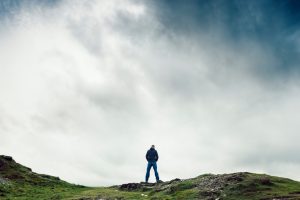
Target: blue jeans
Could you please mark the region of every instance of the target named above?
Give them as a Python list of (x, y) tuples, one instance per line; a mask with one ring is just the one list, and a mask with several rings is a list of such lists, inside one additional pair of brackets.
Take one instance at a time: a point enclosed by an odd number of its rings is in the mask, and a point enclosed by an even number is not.
[(155, 173), (156, 181), (159, 181), (159, 176), (157, 170), (157, 166), (156, 161), (148, 161), (147, 169), (146, 174), (145, 180), (147, 183), (150, 175), (151, 166), (152, 167), (153, 167)]

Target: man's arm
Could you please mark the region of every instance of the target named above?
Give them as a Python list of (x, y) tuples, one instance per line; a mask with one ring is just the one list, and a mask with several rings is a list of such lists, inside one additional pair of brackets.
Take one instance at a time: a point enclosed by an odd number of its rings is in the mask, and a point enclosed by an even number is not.
[(156, 160), (157, 162), (159, 157), (157, 151), (156, 152)]
[(149, 151), (147, 151), (146, 156), (145, 156), (147, 161), (148, 161), (148, 157)]

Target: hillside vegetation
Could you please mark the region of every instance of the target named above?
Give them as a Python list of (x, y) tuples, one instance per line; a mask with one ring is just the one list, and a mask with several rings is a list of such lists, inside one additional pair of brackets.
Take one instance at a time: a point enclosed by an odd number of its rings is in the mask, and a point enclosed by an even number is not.
[(29, 168), (17, 163), (10, 156), (0, 156), (0, 199), (65, 199), (73, 200), (112, 199), (193, 199), (216, 200), (300, 200), (300, 182), (294, 181), (289, 179), (271, 176), (263, 174), (257, 174), (245, 172), (218, 175), (208, 174), (201, 175), (197, 177), (183, 180), (177, 179), (157, 184), (135, 183), (130, 183), (116, 186), (106, 187), (87, 187), (79, 185), (71, 184), (62, 180), (57, 177), (35, 173)]

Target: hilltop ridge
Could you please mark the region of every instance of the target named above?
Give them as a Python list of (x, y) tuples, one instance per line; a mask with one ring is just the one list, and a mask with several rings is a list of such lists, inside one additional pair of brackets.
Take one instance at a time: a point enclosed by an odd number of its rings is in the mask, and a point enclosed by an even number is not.
[(300, 200), (300, 182), (284, 178), (271, 176), (264, 174), (257, 174), (246, 172), (240, 172), (229, 174), (206, 174), (190, 179), (175, 179), (157, 184), (153, 183), (129, 183), (107, 187), (87, 187), (66, 182), (57, 177), (48, 175), (35, 173), (31, 169), (16, 162), (11, 156), (0, 155), (0, 199), (67, 199), (71, 200), (128, 199), (192, 199), (215, 200)]
[(15, 181), (19, 182), (23, 181), (34, 184), (39, 184), (43, 182), (56, 181), (61, 181), (59, 177), (52, 176), (43, 174), (39, 174), (32, 171), (31, 168), (22, 165), (16, 162), (15, 161), (12, 157), (3, 155), (0, 155), (0, 174), (3, 181)]

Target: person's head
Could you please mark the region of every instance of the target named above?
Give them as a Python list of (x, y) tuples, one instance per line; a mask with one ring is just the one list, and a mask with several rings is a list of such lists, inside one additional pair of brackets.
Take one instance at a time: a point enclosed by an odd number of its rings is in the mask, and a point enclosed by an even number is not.
[(151, 145), (151, 148), (155, 149), (155, 145)]

